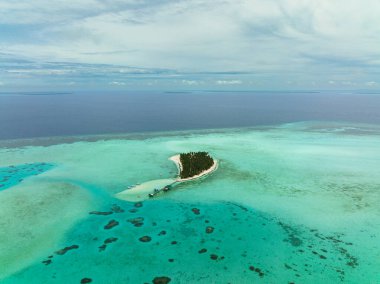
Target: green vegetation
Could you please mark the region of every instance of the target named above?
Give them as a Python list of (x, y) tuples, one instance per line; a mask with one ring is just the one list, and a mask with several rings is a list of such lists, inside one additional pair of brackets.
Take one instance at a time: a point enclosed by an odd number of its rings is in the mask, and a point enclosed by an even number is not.
[(181, 179), (192, 177), (199, 174), (204, 171), (212, 167), (214, 162), (211, 156), (206, 152), (191, 152), (189, 153), (181, 153), (180, 156), (180, 161), (182, 165), (182, 169), (180, 175)]

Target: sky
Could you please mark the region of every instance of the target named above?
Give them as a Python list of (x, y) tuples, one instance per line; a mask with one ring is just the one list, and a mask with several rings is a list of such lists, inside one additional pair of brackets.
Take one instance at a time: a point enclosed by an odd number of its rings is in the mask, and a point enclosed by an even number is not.
[(0, 91), (16, 91), (37, 90), (41, 91), (76, 90), (310, 90), (380, 90), (380, 0), (163, 0), (0, 0)]

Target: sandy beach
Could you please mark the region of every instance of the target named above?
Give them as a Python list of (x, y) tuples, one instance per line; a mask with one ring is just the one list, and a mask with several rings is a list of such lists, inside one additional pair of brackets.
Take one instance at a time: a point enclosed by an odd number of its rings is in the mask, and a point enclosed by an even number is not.
[(148, 199), (148, 194), (152, 193), (155, 189), (159, 188), (163, 188), (163, 187), (173, 183), (177, 181), (174, 179), (157, 179), (159, 180), (154, 180), (148, 181), (125, 190), (116, 194), (115, 197), (119, 198), (120, 199), (129, 201), (133, 202), (142, 201)]

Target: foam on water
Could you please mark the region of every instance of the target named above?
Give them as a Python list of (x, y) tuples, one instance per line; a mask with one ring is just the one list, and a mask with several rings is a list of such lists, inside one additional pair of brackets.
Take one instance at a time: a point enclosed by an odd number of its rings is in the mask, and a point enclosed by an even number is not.
[[(138, 140), (113, 140), (0, 150), (0, 166), (40, 162), (55, 163), (55, 168), (0, 193), (0, 235), (2, 276), (4, 283), (79, 283), (82, 278), (91, 278), (96, 283), (149, 283), (156, 276), (169, 276), (173, 283), (259, 283), (290, 282), (301, 283), (332, 282), (359, 283), (378, 283), (380, 279), (377, 269), (380, 264), (379, 232), (380, 228), (380, 178), (380, 137), (376, 126), (365, 125), (366, 132), (360, 131), (361, 125), (315, 124), (300, 123), (258, 130), (239, 130), (179, 136), (170, 135)], [(151, 200), (136, 204), (114, 198), (115, 194), (124, 190), (130, 185), (176, 176), (178, 170), (168, 157), (181, 152), (199, 150), (209, 151), (220, 162), (218, 171), (205, 179), (176, 185), (174, 189)], [(21, 252), (33, 251), (25, 258)], [(23, 242), (15, 242), (16, 237), (23, 238)], [(59, 222), (62, 216), (66, 216), (65, 222)]]

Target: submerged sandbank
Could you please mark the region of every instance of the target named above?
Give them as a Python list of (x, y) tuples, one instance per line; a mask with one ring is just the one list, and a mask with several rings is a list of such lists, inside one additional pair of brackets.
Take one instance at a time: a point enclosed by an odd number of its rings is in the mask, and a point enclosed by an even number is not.
[(37, 260), (42, 258), (51, 253), (51, 251), (58, 247), (62, 239), (62, 237), (77, 221), (86, 216), (92, 205), (92, 198), (90, 194), (83, 189), (70, 183), (53, 181), (55, 182), (43, 180), (39, 178), (34, 178), (17, 185), (11, 190), (7, 190), (0, 192), (0, 201), (2, 205), (0, 209), (0, 280), (32, 264)]

